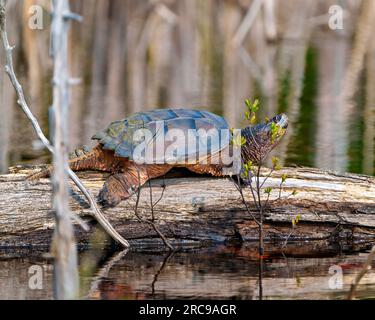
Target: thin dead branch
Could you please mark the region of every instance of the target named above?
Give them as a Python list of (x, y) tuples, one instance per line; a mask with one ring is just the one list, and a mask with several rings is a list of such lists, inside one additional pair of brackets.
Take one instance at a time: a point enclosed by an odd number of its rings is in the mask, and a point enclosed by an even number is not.
[(352, 283), (351, 288), (348, 297), (349, 300), (353, 300), (355, 297), (355, 293), (358, 286), (361, 280), (372, 267), (371, 265), (374, 259), (375, 255), (375, 247), (374, 245), (366, 260), (361, 270), (357, 275), (355, 279), (353, 285)]
[[(53, 154), (54, 153), (54, 149), (44, 134), (37, 120), (32, 113), (25, 99), (23, 89), (16, 76), (14, 70), (12, 52), (14, 47), (10, 46), (6, 30), (6, 20), (4, 4), (3, 0), (2, 0), (0, 8), (0, 26), (1, 36), (6, 55), (6, 63), (5, 70), (16, 92), (18, 98), (17, 103), (30, 121), (38, 137), (46, 148)], [(79, 189), (84, 195), (88, 201), (92, 210), (92, 215), (109, 235), (116, 241), (125, 247), (129, 247), (129, 243), (119, 234), (117, 232), (101, 212), (96, 203), (93, 197), (85, 187), (75, 173), (70, 169), (68, 169), (69, 176)]]
[(68, 33), (68, 20), (64, 18), (64, 13), (69, 12), (69, 4), (67, 0), (52, 0), (53, 10), (53, 14), (51, 30), (51, 38), (54, 45), (51, 52), (53, 57), (54, 64), (53, 83), (53, 103), (52, 108), (54, 117), (53, 121), (54, 127), (54, 138), (53, 171), (52, 179), (53, 189), (53, 210), (55, 217), (55, 227), (52, 242), (52, 254), (54, 258), (54, 297), (57, 299), (78, 299), (79, 289), (78, 260), (76, 243), (74, 237), (74, 232), (70, 217), (71, 215), (69, 207), (69, 195), (67, 179), (68, 158), (67, 156), (68, 134), (69, 86), (68, 67), (68, 49), (67, 45)]
[[(138, 186), (136, 202), (134, 210), (134, 213), (137, 218), (139, 222), (145, 223), (150, 225), (153, 229), (159, 236), (162, 240), (165, 245), (171, 250), (174, 250), (174, 248), (165, 236), (160, 230), (155, 223), (155, 219), (154, 212), (155, 203), (153, 203), (152, 196), (152, 190), (151, 185), (149, 179), (150, 200), (151, 215), (151, 219), (145, 219), (140, 216), (138, 212), (139, 201), (140, 199), (140, 194), (142, 186), (139, 184)], [(165, 187), (165, 183), (163, 183), (163, 188), (161, 197), (157, 200), (156, 204), (160, 202), (164, 193)], [(138, 181), (140, 181), (140, 174), (138, 170)]]

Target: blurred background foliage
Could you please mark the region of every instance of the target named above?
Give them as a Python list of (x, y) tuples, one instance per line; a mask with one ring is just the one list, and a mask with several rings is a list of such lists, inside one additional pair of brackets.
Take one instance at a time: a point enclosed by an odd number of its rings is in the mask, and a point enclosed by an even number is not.
[[(94, 133), (108, 125), (111, 121), (120, 119), (136, 111), (168, 107), (202, 108), (222, 114), (233, 127), (243, 124), (244, 99), (260, 98), (262, 117), (286, 111), (291, 122), (287, 135), (275, 152), (286, 165), (313, 166), (335, 170), (374, 174), (375, 96), (375, 17), (375, 0), (128, 0), (71, 0), (71, 9), (84, 17), (83, 23), (74, 22), (70, 32), (70, 63), (72, 76), (82, 78), (82, 83), (71, 89), (70, 149), (87, 144)], [(44, 129), (48, 133), (48, 111), (51, 101), (51, 85), (52, 65), (49, 55), (50, 5), (48, 0), (11, 0), (7, 5), (9, 41), (16, 45), (15, 56), (16, 68), (31, 108)], [(0, 172), (6, 172), (9, 165), (45, 162), (49, 160), (24, 116), (16, 106), (15, 95), (3, 71), (0, 75)], [(328, 27), (329, 9), (333, 4), (343, 7), (343, 30), (333, 30)], [(29, 29), (30, 7), (36, 4), (43, 7), (43, 30)], [(0, 50), (0, 63), (4, 65), (4, 52)]]

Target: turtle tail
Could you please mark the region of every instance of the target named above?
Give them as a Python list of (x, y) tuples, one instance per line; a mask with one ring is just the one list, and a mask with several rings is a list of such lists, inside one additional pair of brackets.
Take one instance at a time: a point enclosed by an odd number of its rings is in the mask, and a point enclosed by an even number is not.
[[(84, 147), (76, 150), (68, 156), (70, 159), (68, 163), (70, 168), (74, 171), (87, 170), (92, 170), (99, 169), (97, 167), (98, 159), (102, 151), (101, 146), (98, 146), (88, 151), (86, 147)], [(53, 170), (53, 166), (50, 165), (45, 169), (30, 175), (25, 179), (33, 181), (51, 176)]]

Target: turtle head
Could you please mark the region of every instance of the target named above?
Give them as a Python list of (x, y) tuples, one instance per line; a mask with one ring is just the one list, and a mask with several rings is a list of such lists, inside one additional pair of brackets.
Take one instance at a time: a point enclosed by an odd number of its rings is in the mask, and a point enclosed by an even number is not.
[(278, 144), (284, 135), (288, 126), (288, 118), (286, 114), (281, 114), (276, 116), (270, 120), (264, 123), (242, 129), (241, 134), (246, 139), (246, 143), (242, 146), (241, 153), (244, 161), (246, 162), (250, 160), (257, 164), (263, 161), (274, 147)]

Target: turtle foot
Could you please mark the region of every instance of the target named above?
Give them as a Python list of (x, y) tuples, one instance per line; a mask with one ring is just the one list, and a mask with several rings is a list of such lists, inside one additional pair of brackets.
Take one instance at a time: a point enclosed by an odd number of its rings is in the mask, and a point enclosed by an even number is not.
[(120, 196), (115, 193), (110, 193), (106, 187), (103, 187), (100, 191), (97, 197), (97, 200), (100, 205), (104, 208), (112, 208), (118, 205), (122, 200)]

